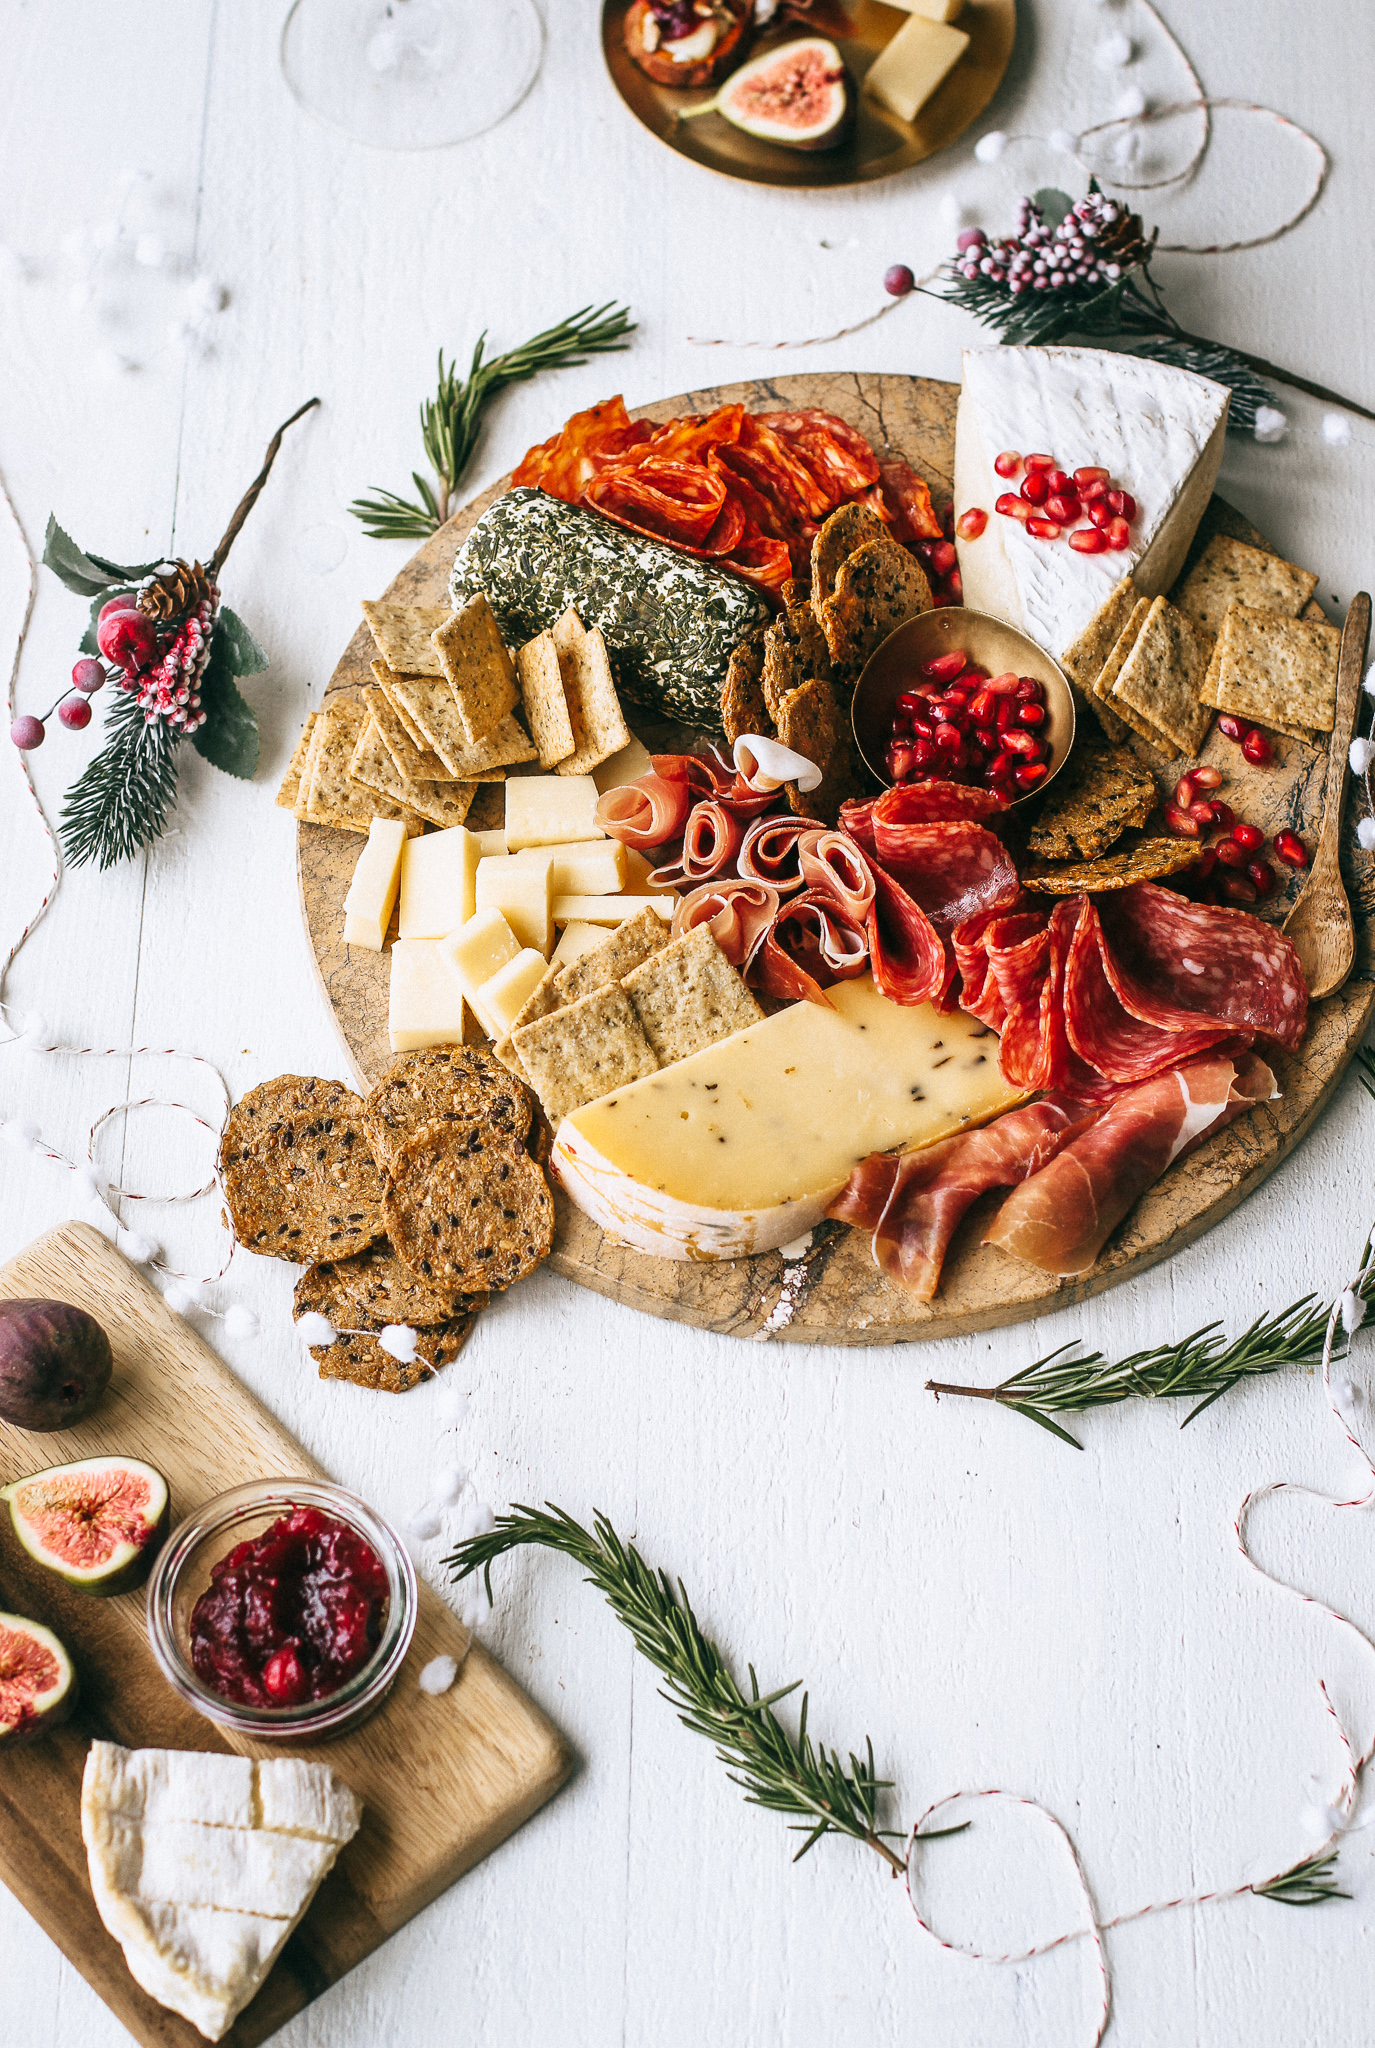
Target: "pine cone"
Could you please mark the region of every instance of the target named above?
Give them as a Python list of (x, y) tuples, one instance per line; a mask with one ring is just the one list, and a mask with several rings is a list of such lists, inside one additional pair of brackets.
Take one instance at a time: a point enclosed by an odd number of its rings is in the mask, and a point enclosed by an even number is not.
[(1123, 210), (1115, 224), (1100, 231), (1093, 245), (1095, 255), (1101, 260), (1118, 263), (1124, 270), (1148, 258), (1149, 250), (1140, 215)]
[(199, 561), (191, 564), (178, 560), (165, 566), (142, 587), (138, 599), (138, 608), (146, 616), (161, 623), (179, 620), (189, 611), (212, 597), (215, 585)]

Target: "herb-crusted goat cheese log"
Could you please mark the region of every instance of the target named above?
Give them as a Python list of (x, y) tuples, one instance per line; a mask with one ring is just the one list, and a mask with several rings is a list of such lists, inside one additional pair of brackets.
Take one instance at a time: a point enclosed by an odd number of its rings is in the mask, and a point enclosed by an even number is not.
[(587, 629), (601, 628), (621, 696), (644, 711), (716, 730), (720, 725), (720, 691), (732, 650), (745, 634), (771, 616), (763, 599), (737, 577), (621, 528), (601, 515), (529, 487), (510, 490), (482, 515), (457, 556), (449, 589), (456, 607), (484, 591), (508, 646), (518, 647), (553, 625), (571, 604)]

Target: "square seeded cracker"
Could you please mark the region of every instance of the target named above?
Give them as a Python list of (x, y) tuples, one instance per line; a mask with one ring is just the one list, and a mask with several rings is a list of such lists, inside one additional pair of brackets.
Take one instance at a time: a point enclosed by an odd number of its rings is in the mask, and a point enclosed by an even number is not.
[(401, 716), (384, 685), (393, 672), (379, 659), (371, 663), (377, 684), (363, 689), (362, 696), (370, 714), (375, 719), (398, 774), (408, 781), (435, 781), (447, 779), (448, 772), (432, 748), (416, 739), (409, 724)]
[(367, 835), (373, 817), (405, 820), (408, 836), (416, 836), (423, 831), (423, 821), (412, 809), (374, 793), (351, 779), (350, 763), (369, 717), (360, 697), (338, 693), (327, 699), (312, 733), (310, 784), (304, 795), (303, 814), (307, 821)]
[(480, 591), (461, 609), (448, 616), (431, 634), (432, 646), (451, 690), (464, 740), (469, 749), (491, 737), (517, 704), (519, 695), (515, 669), (486, 596)]
[(765, 631), (756, 628), (736, 645), (730, 657), (721, 693), (722, 725), (730, 745), (743, 735), (772, 736), (774, 729), (763, 691), (763, 673), (765, 653)]
[(575, 750), (573, 727), (565, 692), (562, 668), (553, 632), (546, 629), (518, 650), (515, 661), (523, 714), (538, 754), (540, 769), (547, 771), (571, 757)]
[(587, 633), (571, 606), (556, 622), (551, 632), (560, 664), (563, 690), (574, 741), (574, 752), (557, 763), (555, 772), (561, 775), (585, 775), (626, 748), (632, 736), (624, 720), (603, 635), (599, 628)]
[(318, 713), (309, 713), (294, 749), (285, 775), (274, 802), (280, 807), (294, 811), (298, 805), (304, 770), (309, 756), (312, 733)]
[(537, 751), (513, 715), (507, 714), (493, 734), (476, 745), (470, 745), (463, 731), (450, 687), (442, 678), (428, 678), (397, 674), (388, 691), (394, 703), (403, 708), (450, 775), (456, 780), (469, 781), (494, 778), (489, 771), (496, 771), (502, 780), (507, 765), (537, 758)]
[(1060, 663), (1075, 684), (1087, 695), (1092, 692), (1096, 680), (1128, 623), (1139, 599), (1139, 594), (1130, 577), (1123, 577), (1074, 641), (1060, 656)]
[(355, 783), (412, 811), (442, 829), (457, 826), (465, 822), (476, 786), (447, 780), (412, 782), (398, 775), (376, 719), (370, 716), (350, 761), (350, 776)]
[(564, 1116), (607, 1092), (659, 1070), (659, 1063), (628, 994), (614, 981), (512, 1033), (513, 1044), (552, 1124), (555, 1128)]
[(1158, 798), (1154, 777), (1127, 752), (1089, 729), (1078, 738), (1069, 761), (1055, 781), (1030, 832), (1028, 842), (1031, 852), (1052, 860), (1092, 860), (1107, 852), (1125, 830), (1143, 827)]
[(1264, 726), (1309, 732), (1331, 732), (1334, 725), (1340, 629), (1323, 621), (1282, 617), (1234, 603), (1226, 612), (1220, 659), (1215, 673), (1203, 684), (1204, 700), (1218, 710), (1235, 713)]
[(362, 608), (379, 653), (391, 669), (404, 674), (440, 677), (443, 673), (439, 654), (430, 636), (450, 618), (448, 607), (413, 607), (386, 601), (363, 601)]
[(564, 1006), (573, 1003), (594, 990), (619, 981), (669, 942), (670, 927), (649, 905), (621, 923), (607, 939), (558, 972), (554, 984), (554, 991)]
[(1311, 598), (1319, 577), (1276, 556), (1220, 533), (1214, 535), (1174, 595), (1173, 602), (1183, 614), (1212, 634), (1220, 634), (1228, 607), (1232, 603), (1296, 618)]
[[(1178, 750), (1174, 743), (1131, 706), (1114, 698), (1114, 687), (1149, 613), (1151, 600), (1139, 599), (1135, 605), (1123, 630), (1092, 687), (1090, 702), (1100, 715), (1103, 711), (1170, 758), (1177, 758)], [(1113, 737), (1118, 737), (1105, 720), (1104, 729)]]
[(699, 927), (668, 944), (623, 978), (621, 985), (630, 997), (646, 1036), (661, 1066), (667, 1066), (762, 1020), (764, 1013), (706, 927)]
[(1152, 603), (1135, 642), (1113, 686), (1113, 708), (1131, 707), (1191, 757), (1200, 749), (1210, 724), (1209, 708), (1197, 700), (1213, 646), (1212, 636), (1159, 596)]

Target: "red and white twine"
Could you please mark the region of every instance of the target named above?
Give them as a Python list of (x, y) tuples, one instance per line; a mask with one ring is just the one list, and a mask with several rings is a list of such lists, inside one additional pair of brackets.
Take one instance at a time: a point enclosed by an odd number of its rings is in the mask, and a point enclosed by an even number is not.
[[(1264, 1878), (1152, 1902), (1105, 1919), (1099, 1918), (1088, 1878), (1074, 1841), (1058, 1818), (1038, 1801), (998, 1787), (954, 1792), (933, 1803), (915, 1823), (907, 1842), (907, 1892), (919, 1925), (943, 1950), (969, 1960), (1004, 1965), (1019, 1965), (1083, 1939), (1091, 1943), (1096, 1995), (1091, 2048), (1102, 2042), (1111, 2016), (1111, 1978), (1104, 1937), (1111, 1931), (1164, 1912), (1254, 1895), (1295, 1867), (1291, 1862)], [(957, 1824), (953, 1809), (985, 1801), (996, 1801), (1025, 1808), (1045, 1822), (1069, 1858), (1086, 1922), (1023, 1948), (1001, 1951), (960, 1942), (939, 1933), (917, 1898), (923, 1874), (919, 1853), (925, 1829), (939, 1815), (944, 1829)], [(1338, 1330), (1344, 1328), (1349, 1340), (1365, 1316), (1361, 1290), (1375, 1271), (1374, 1255), (1332, 1306), (1325, 1335), (1321, 1373), (1327, 1404), (1365, 1470), (1365, 1483), (1356, 1491), (1339, 1499), (1293, 1481), (1273, 1481), (1249, 1492), (1233, 1523), (1238, 1545), (1247, 1567), (1265, 1582), (1293, 1595), (1354, 1636), (1361, 1647), (1375, 1659), (1375, 1642), (1347, 1615), (1262, 1568), (1251, 1553), (1246, 1534), (1250, 1513), (1263, 1500), (1282, 1493), (1297, 1494), (1335, 1508), (1365, 1508), (1375, 1501), (1375, 1464), (1331, 1390), (1331, 1361)], [(1375, 1755), (1375, 1733), (1359, 1753), (1354, 1747), (1330, 1697), (1325, 1681), (1318, 1685), (1343, 1755), (1342, 1784), (1327, 1812), (1336, 1820), (1325, 1837), (1309, 1850), (1306, 1859), (1324, 1857), (1337, 1848), (1354, 1815), (1363, 1775)]]

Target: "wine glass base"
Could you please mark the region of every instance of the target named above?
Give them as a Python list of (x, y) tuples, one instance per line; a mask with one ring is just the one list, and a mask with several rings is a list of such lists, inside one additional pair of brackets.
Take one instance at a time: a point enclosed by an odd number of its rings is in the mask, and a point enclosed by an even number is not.
[(496, 125), (523, 99), (540, 70), (544, 28), (532, 0), (295, 0), (282, 32), (281, 61), (287, 85), (300, 105), (328, 125), (369, 146), (399, 151), (432, 150), (468, 140)]

